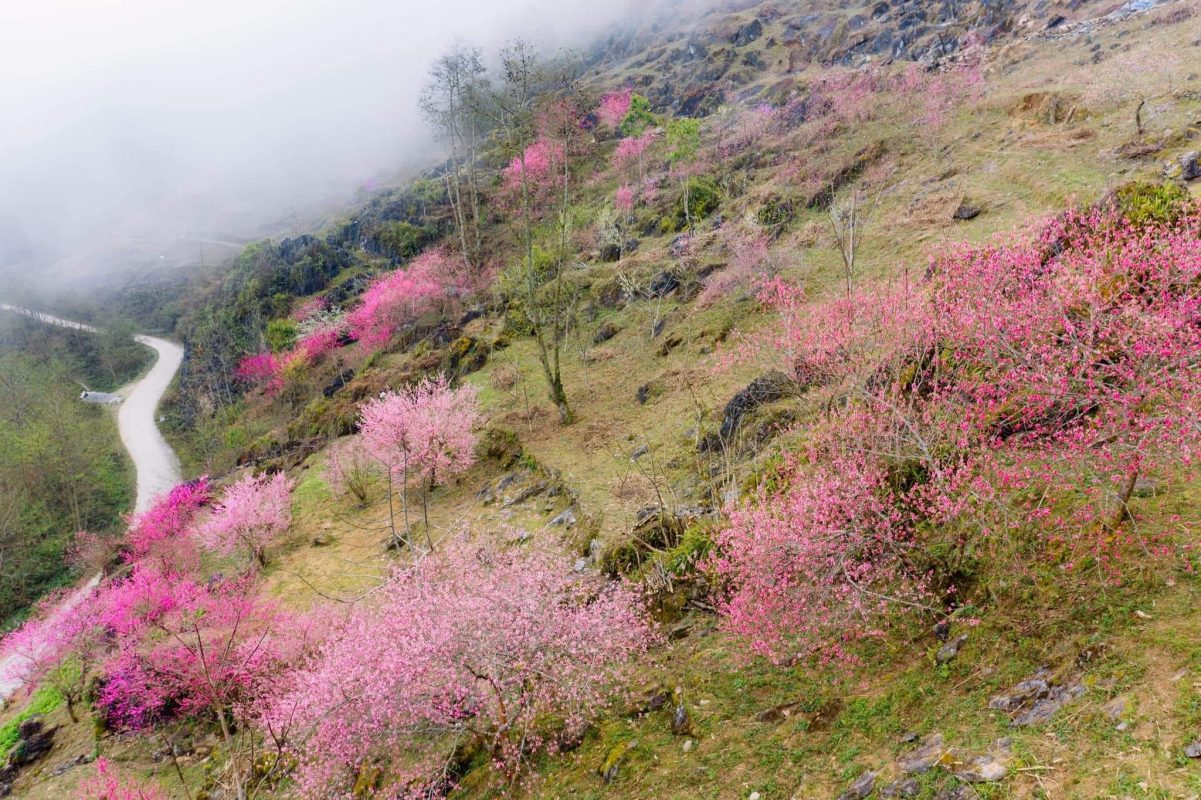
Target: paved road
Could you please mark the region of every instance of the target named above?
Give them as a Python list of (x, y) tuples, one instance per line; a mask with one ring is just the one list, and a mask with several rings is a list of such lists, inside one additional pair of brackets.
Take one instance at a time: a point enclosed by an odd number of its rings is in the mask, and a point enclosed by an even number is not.
[[(135, 339), (157, 351), (157, 359), (147, 375), (117, 391), (123, 399), (118, 411), (118, 426), (121, 439), (135, 465), (137, 478), (135, 513), (144, 512), (158, 496), (168, 491), (182, 480), (177, 456), (161, 434), (156, 421), (158, 405), (182, 362), (183, 349), (179, 344), (151, 336), (137, 335)], [(45, 323), (88, 332), (96, 332), (94, 327), (47, 314), (0, 303), (0, 309), (25, 315)], [(97, 574), (67, 596), (60, 608), (60, 613), (85, 600), (100, 578)], [(18, 669), (15, 674), (0, 678), (0, 703), (24, 685)], [(0, 656), (0, 673), (7, 673), (18, 656)]]
[[(135, 512), (139, 513), (147, 509), (158, 496), (182, 481), (178, 458), (157, 427), (157, 407), (182, 362), (183, 348), (177, 343), (151, 336), (137, 335), (135, 339), (155, 350), (158, 357), (150, 371), (140, 379), (120, 389), (118, 393), (124, 399), (118, 410), (118, 424), (121, 439), (136, 468), (137, 486)], [(82, 331), (95, 332), (95, 327), (39, 312), (0, 303), (0, 309), (23, 314), (42, 322)]]

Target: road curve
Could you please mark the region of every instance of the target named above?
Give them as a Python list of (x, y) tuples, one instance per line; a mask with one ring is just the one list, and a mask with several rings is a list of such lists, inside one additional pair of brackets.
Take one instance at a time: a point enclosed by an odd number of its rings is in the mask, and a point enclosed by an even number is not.
[[(184, 349), (177, 343), (151, 336), (137, 335), (135, 340), (152, 348), (157, 354), (157, 360), (146, 375), (117, 391), (124, 399), (118, 411), (118, 426), (121, 439), (135, 466), (137, 491), (134, 512), (140, 513), (146, 510), (158, 496), (168, 491), (182, 480), (178, 458), (159, 430), (156, 419), (158, 405), (182, 363)], [(93, 326), (64, 319), (45, 313), (0, 303), (0, 309), (18, 313), (45, 323), (82, 331), (97, 332)]]
[[(157, 497), (169, 490), (182, 480), (178, 458), (157, 427), (156, 416), (159, 403), (181, 365), (184, 351), (179, 344), (155, 337), (136, 335), (135, 340), (156, 350), (157, 358), (151, 369), (142, 377), (117, 391), (124, 399), (118, 411), (118, 426), (121, 440), (136, 468), (136, 497), (134, 513), (143, 513)], [(0, 704), (5, 701), (23, 686), (28, 676), (29, 659), (10, 651), (7, 655), (0, 653)], [(21, 314), (47, 324), (89, 332), (97, 332), (93, 326), (60, 318), (44, 313), (0, 303), (0, 309)], [(91, 590), (100, 580), (101, 575), (95, 575), (65, 597), (54, 615), (65, 614), (88, 597)]]

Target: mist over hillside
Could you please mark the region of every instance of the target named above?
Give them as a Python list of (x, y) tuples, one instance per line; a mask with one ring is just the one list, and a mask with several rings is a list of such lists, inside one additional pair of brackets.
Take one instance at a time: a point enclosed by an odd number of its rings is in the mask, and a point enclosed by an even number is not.
[(518, 34), (548, 47), (577, 47), (616, 23), (631, 24), (660, 9), (646, 4), (535, 0), (400, 3), (383, 0), (154, 3), (149, 0), (95, 3), (55, 0), (43, 3), (6, 3), (0, 11), (0, 103), (6, 110), (0, 148), (0, 271), (28, 284), (52, 275), (66, 283), (87, 276), (225, 259), (254, 237), (291, 235), (320, 223), (325, 213), (346, 207), (356, 196), (429, 164), (437, 153), (417, 105), (430, 61), (451, 41), (462, 38), (490, 44)]

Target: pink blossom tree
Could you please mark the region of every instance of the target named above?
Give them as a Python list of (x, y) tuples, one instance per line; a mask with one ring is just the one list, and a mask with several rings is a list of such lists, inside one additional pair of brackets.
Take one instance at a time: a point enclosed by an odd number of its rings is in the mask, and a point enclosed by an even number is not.
[(1105, 580), (1120, 580), (1133, 552), (1144, 565), (1173, 551), (1164, 536), (1134, 526), (1134, 489), (1140, 477), (1170, 464), (1190, 462), (1201, 440), (1201, 293), (1201, 210), (1189, 203), (1176, 223), (1135, 225), (1103, 207), (1065, 215), (1044, 225), (1037, 237), (1012, 243), (950, 248), (936, 259), (922, 284), (860, 289), (830, 300), (807, 302), (799, 291), (777, 280), (766, 287), (762, 299), (780, 312), (780, 322), (759, 344), (819, 405), (840, 397), (840, 406), (811, 426), (805, 457), (792, 459), (772, 481), (785, 489), (732, 506), (715, 565), (726, 582), (723, 608), (728, 624), (768, 655), (781, 659), (791, 652), (845, 658), (847, 642), (872, 633), (887, 609), (910, 608), (936, 614), (955, 601), (953, 577), (968, 563), (1004, 564), (1006, 569), (1023, 568), (1016, 550), (1040, 544), (1039, 556), (1059, 566), (1058, 581), (1087, 569)]
[(114, 766), (104, 757), (96, 759), (95, 766), (96, 774), (81, 785), (77, 794), (78, 800), (168, 800), (168, 794), (154, 783), (144, 783), (129, 779), (122, 779)]
[(451, 786), (445, 767), (457, 743), (471, 739), (486, 747), (495, 765), (511, 780), (532, 754), (556, 751), (561, 743), (579, 735), (610, 700), (621, 695), (636, 658), (653, 638), (633, 589), (574, 572), (563, 556), (533, 547), (502, 551), (461, 541), (407, 569), (398, 569), (370, 602), (354, 609), (343, 626), (320, 647), (316, 657), (285, 680), (286, 690), (263, 714), (262, 725), (273, 738), (285, 731), (298, 767), (298, 785), (305, 798), (350, 797), (363, 768), (383, 768), (370, 792), (377, 797), (444, 792)]
[(615, 130), (619, 127), (631, 108), (633, 93), (631, 89), (626, 89), (608, 92), (603, 95), (596, 112), (599, 121)]
[(39, 603), (30, 619), (0, 639), (0, 686), (22, 686), (29, 692), (41, 685), (50, 685), (60, 691), (72, 721), (78, 721), (77, 709), (84, 696), (91, 671), (103, 651), (103, 641), (97, 624), (93, 588), (89, 586), (70, 592), (51, 593)]
[(266, 565), (266, 550), (271, 541), (291, 525), (291, 492), (294, 485), (283, 472), (271, 476), (263, 475), (257, 476), (247, 475), (227, 488), (198, 532), (201, 542), (211, 549), (225, 555), (231, 555), (240, 550), (246, 552), (261, 567)]
[(172, 581), (161, 613), (130, 621), (117, 640), (116, 651), (104, 666), (104, 682), (98, 701), (112, 723), (135, 730), (144, 730), (163, 721), (179, 717), (210, 716), (216, 720), (228, 758), (227, 775), (229, 787), (242, 800), (250, 793), (252, 777), (248, 758), (254, 746), (249, 725), (284, 669), (302, 657), (313, 633), (310, 626), (256, 596), (253, 584), (248, 579), (200, 584), (183, 579)]
[(392, 499), (396, 482), (400, 484), (405, 528), (404, 541), (412, 545), (407, 496), (407, 489), (413, 481), (420, 487), (428, 547), (434, 549), (428, 518), (428, 493), (437, 482), (467, 469), (474, 461), (475, 436), (473, 430), (480, 422), (475, 387), (468, 385), (452, 389), (444, 375), (434, 379), (425, 379), (407, 390), (389, 392), (362, 407), (360, 417), (363, 446), (385, 469), (388, 481), (389, 523), (393, 543), (398, 546), (403, 542), (396, 528)]
[(368, 345), (377, 346), (384, 344), (402, 327), (420, 315), (435, 308), (444, 300), (460, 298), (484, 290), (491, 275), (487, 270), (473, 268), (461, 255), (440, 248), (427, 251), (416, 257), (408, 266), (377, 278), (365, 290), (358, 306), (346, 318), (351, 336)]
[(186, 573), (196, 566), (191, 530), (198, 512), (211, 498), (207, 475), (179, 485), (160, 499), (147, 511), (133, 519), (126, 533), (127, 552), (126, 561), (131, 563), (153, 560), (167, 573)]

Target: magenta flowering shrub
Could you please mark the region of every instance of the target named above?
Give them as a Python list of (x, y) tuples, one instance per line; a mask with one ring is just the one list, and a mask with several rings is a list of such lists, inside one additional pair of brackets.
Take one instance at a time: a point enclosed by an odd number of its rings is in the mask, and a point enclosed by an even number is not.
[(131, 779), (122, 779), (116, 769), (107, 758), (101, 757), (95, 760), (96, 774), (81, 785), (78, 790), (76, 796), (80, 800), (168, 800), (169, 795), (156, 784), (141, 782)]
[(258, 353), (246, 356), (239, 362), (234, 373), (237, 379), (252, 385), (268, 387), (269, 390), (277, 390), (281, 386), (280, 377), (282, 366), (281, 358), (268, 350)]
[(445, 765), (457, 742), (467, 736), (485, 746), (497, 768), (513, 778), (532, 754), (556, 751), (560, 743), (580, 734), (610, 699), (620, 696), (636, 656), (646, 649), (653, 636), (632, 589), (574, 572), (563, 556), (535, 548), (500, 550), (463, 541), (406, 568), (399, 568), (369, 602), (356, 607), (310, 661), (287, 677), (280, 697), (268, 705), (260, 723), (274, 739), (285, 735), (298, 764), (297, 783), (305, 798), (352, 798), (360, 769), (374, 765), (384, 769), (371, 797), (428, 796), (448, 790)]
[(562, 143), (545, 136), (541, 136), (525, 147), (521, 155), (515, 156), (502, 172), (502, 187), (505, 192), (511, 195), (519, 194), (525, 186), (535, 188), (555, 185), (557, 176), (562, 172), (565, 158), (565, 149)]
[(443, 249), (434, 249), (421, 254), (406, 267), (379, 277), (368, 286), (358, 305), (346, 318), (351, 337), (371, 346), (378, 346), (387, 342), (398, 329), (444, 300), (458, 298), (481, 291), (490, 277), (487, 271), (474, 271), (463, 257)]
[(130, 563), (155, 559), (164, 572), (183, 572), (195, 567), (195, 551), (190, 529), (199, 510), (208, 503), (211, 498), (207, 475), (195, 480), (178, 485), (157, 501), (150, 509), (133, 519), (126, 533), (127, 550), (125, 560)]
[[(803, 458), (792, 458), (772, 479), (781, 489), (732, 506), (713, 566), (726, 584), (722, 611), (730, 628), (749, 637), (757, 651), (782, 660), (797, 654), (846, 659), (846, 643), (878, 631), (887, 609), (916, 608), (934, 612), (955, 602), (956, 587), (945, 579), (981, 562), (1019, 569), (1033, 539), (1038, 557), (1060, 566), (1061, 581), (1079, 573), (1120, 581), (1136, 553), (1142, 565), (1172, 552), (1170, 541), (1128, 524), (1136, 480), (1169, 464), (1191, 463), (1201, 432), (1201, 211), (1194, 207), (1178, 225), (1139, 227), (1101, 209), (1065, 214), (1027, 242), (952, 248), (937, 257), (923, 283), (853, 293), (813, 304), (785, 282), (770, 282), (760, 295), (781, 321), (754, 344), (815, 398), (842, 397), (848, 401), (814, 427)], [(923, 545), (943, 541), (937, 560)]]
[(305, 627), (270, 603), (255, 597), (251, 583), (245, 579), (199, 584), (183, 577), (155, 585), (160, 592), (154, 614), (132, 614), (121, 623), (125, 633), (118, 638), (116, 650), (104, 666), (105, 680), (98, 699), (110, 723), (122, 728), (142, 730), (163, 720), (206, 713), (229, 714), (239, 720), (249, 719), (281, 670), (300, 655)]

